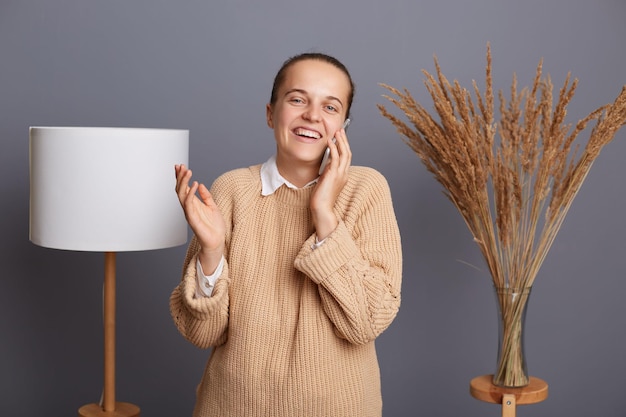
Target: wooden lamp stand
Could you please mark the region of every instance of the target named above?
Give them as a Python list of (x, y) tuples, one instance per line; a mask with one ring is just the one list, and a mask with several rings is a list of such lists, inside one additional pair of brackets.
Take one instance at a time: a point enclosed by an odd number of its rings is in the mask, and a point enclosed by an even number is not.
[(546, 399), (548, 395), (548, 384), (539, 378), (531, 377), (528, 385), (520, 388), (505, 388), (494, 385), (492, 382), (493, 375), (484, 375), (472, 379), (470, 383), (470, 394), (476, 399), (487, 402), (497, 404), (502, 404), (502, 417), (516, 417), (516, 405), (528, 404), (532, 404), (540, 402)]
[(85, 405), (80, 408), (78, 413), (79, 417), (138, 417), (140, 414), (140, 408), (130, 403), (116, 402), (115, 395), (115, 311), (116, 307), (115, 303), (116, 281), (116, 252), (105, 252), (104, 303), (104, 382), (103, 405), (93, 403)]

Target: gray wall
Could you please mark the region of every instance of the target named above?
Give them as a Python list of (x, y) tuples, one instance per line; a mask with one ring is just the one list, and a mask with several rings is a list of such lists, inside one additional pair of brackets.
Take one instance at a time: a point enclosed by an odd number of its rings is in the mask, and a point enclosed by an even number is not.
[[(445, 74), (468, 86), (472, 79), (483, 80), (486, 44), (492, 42), (495, 87), (508, 90), (513, 72), (517, 72), (521, 85), (529, 85), (540, 57), (558, 88), (569, 70), (581, 83), (567, 114), (572, 122), (616, 97), (626, 79), (626, 3), (622, 0), (487, 1), (322, 0), (305, 5), (286, 1), (163, 1), (3, 0), (0, 6), (0, 180), (2, 232), (0, 236), (0, 402), (3, 416), (74, 416), (79, 405), (98, 401), (102, 387), (102, 347), (101, 324), (102, 255), (41, 249), (28, 242), (28, 126), (33, 125), (66, 125), (180, 128), (190, 129), (191, 165), (197, 177), (209, 183), (224, 170), (264, 161), (274, 151), (273, 138), (263, 119), (274, 73), (285, 58), (300, 51), (317, 50), (338, 56), (350, 67), (358, 87), (350, 134), (355, 164), (373, 166), (388, 176), (404, 243), (403, 305), (395, 323), (377, 341), (382, 372), (385, 416), (500, 416), (500, 407), (473, 399), (468, 392), (471, 378), (494, 371), (496, 350), (496, 308), (489, 275), (464, 223), (419, 161), (374, 106), (384, 102), (379, 81), (410, 89), (427, 105), (420, 69), (433, 70), (433, 54), (437, 54)], [(624, 416), (626, 412), (625, 283), (626, 137), (625, 128), (599, 158), (573, 206), (535, 284), (527, 320), (526, 339), (530, 372), (551, 384), (547, 401), (518, 410), (525, 416)], [(168, 315), (168, 297), (179, 276), (184, 247), (118, 256), (118, 400), (140, 404), (144, 416), (190, 416), (196, 386), (208, 354), (191, 346), (178, 335)]]

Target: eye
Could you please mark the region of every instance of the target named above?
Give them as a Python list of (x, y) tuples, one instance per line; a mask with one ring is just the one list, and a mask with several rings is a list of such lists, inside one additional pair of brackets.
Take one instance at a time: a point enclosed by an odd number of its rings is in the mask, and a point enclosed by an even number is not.
[(300, 97), (290, 97), (288, 100), (289, 103), (296, 105), (301, 105), (305, 103), (304, 99), (303, 99)]
[(337, 107), (336, 107), (332, 105), (326, 105), (325, 108), (327, 111), (333, 112), (337, 112), (338, 111)]

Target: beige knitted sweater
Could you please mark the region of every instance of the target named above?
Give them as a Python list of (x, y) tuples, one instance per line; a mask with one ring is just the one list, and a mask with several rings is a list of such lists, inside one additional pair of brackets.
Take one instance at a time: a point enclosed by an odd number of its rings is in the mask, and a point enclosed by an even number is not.
[(184, 337), (200, 348), (213, 348), (197, 392), (193, 417), (355, 417), (382, 416), (382, 405), (379, 370), (374, 341), (391, 323), (399, 310), (402, 261), (400, 237), (387, 182), (381, 174), (371, 168), (351, 167), (348, 181), (338, 198), (335, 211), (340, 221), (336, 229), (318, 249), (312, 249), (315, 237), (309, 206), (312, 187), (294, 190), (283, 185), (271, 196), (261, 196), (260, 165), (228, 172), (217, 179), (211, 190), (229, 228), (226, 237), (226, 264), (211, 297), (195, 298), (197, 241), (192, 239), (184, 264), (182, 281), (173, 291), (169, 304), (174, 322)]

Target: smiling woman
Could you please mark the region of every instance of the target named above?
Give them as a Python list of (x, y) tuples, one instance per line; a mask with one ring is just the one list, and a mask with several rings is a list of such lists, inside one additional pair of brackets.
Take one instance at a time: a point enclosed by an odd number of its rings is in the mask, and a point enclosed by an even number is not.
[[(347, 72), (326, 61), (318, 60), (301, 60), (290, 62), (289, 69), (282, 78), (282, 83), (276, 89), (266, 110), (268, 126), (273, 129), (277, 145), (277, 161), (278, 169), (285, 178), (297, 186), (303, 186), (317, 177), (321, 157), (325, 149), (339, 130), (347, 117), (353, 94), (352, 84)], [(343, 152), (349, 157), (347, 140), (342, 142)]]
[[(382, 416), (382, 403), (379, 368), (373, 341), (393, 322), (399, 308), (402, 264), (400, 237), (388, 185), (383, 176), (371, 168), (351, 166), (351, 152), (343, 124), (350, 112), (355, 88), (346, 67), (334, 58), (321, 54), (303, 54), (286, 61), (276, 76), (270, 102), (266, 107), (267, 124), (274, 132), (277, 153), (265, 163), (228, 172), (216, 179), (210, 191), (202, 184), (191, 182), (192, 171), (182, 165), (175, 167), (178, 197), (194, 235), (185, 259), (183, 277), (170, 299), (171, 316), (182, 335), (196, 346), (213, 349), (197, 393), (194, 417), (221, 416)], [(321, 158), (327, 146), (332, 158), (320, 176), (319, 172)]]

